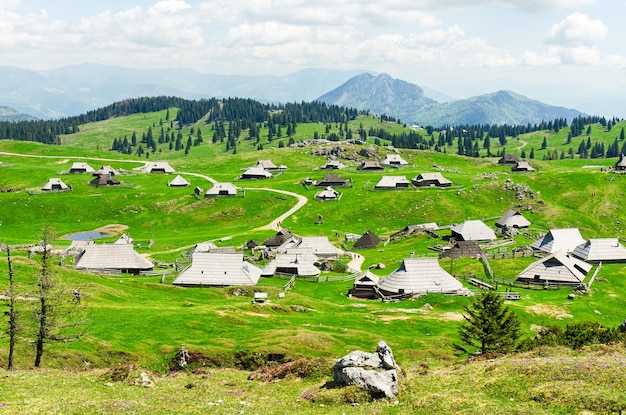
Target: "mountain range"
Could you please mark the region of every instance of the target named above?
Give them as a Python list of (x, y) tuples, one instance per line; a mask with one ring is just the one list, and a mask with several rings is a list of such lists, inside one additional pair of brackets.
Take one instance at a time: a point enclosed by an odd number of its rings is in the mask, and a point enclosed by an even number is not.
[(77, 115), (127, 98), (164, 95), (192, 99), (215, 97), (244, 97), (266, 102), (293, 102), (317, 100), (387, 115), (408, 123), (418, 123), (423, 125), (494, 124), (531, 124), (556, 118), (571, 119), (583, 113), (576, 110), (552, 106), (522, 96), (509, 91), (500, 91), (462, 100), (456, 100), (441, 93), (383, 74), (374, 75), (362, 70), (348, 71), (318, 68), (307, 69), (281, 76), (273, 75), (252, 76), (205, 74), (189, 69), (132, 69), (115, 66), (95, 64), (80, 64), (44, 71), (38, 71), (0, 65), (0, 106), (10, 107), (0, 114), (0, 120), (18, 120), (28, 116), (46, 119)]

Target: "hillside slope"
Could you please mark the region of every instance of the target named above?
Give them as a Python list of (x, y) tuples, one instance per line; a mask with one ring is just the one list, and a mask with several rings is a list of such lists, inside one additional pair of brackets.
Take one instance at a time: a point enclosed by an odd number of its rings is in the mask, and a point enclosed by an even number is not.
[(441, 104), (418, 111), (413, 120), (425, 125), (439, 126), (444, 125), (497, 124), (519, 125), (534, 124), (559, 118), (564, 118), (570, 121), (574, 118), (583, 114), (579, 111), (562, 107), (552, 106), (528, 98), (510, 91), (498, 91), (493, 93), (478, 96), (463, 100), (459, 100)]

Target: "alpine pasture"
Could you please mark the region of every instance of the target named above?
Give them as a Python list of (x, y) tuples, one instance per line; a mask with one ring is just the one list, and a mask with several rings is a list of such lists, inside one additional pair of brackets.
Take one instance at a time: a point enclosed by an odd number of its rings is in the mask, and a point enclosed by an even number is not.
[[(6, 413), (157, 413), (329, 413), (362, 413), (366, 407), (374, 413), (569, 413), (583, 410), (605, 412), (626, 408), (625, 387), (623, 346), (598, 346), (579, 351), (546, 349), (489, 361), (468, 362), (457, 356), (453, 346), (468, 298), (431, 294), (398, 303), (348, 298), (350, 273), (323, 272), (319, 282), (300, 280), (281, 298), (286, 278), (264, 278), (244, 296), (232, 288), (182, 288), (171, 285), (176, 274), (145, 276), (111, 276), (77, 272), (68, 264), (54, 268), (66, 284), (81, 287), (87, 332), (79, 342), (49, 344), (44, 360), (45, 371), (21, 371), (33, 365), (29, 338), (20, 339), (16, 355), (17, 373), (2, 372), (0, 410)], [(117, 233), (96, 242), (114, 242), (122, 232), (131, 235), (139, 253), (163, 264), (188, 263), (186, 255), (198, 242), (212, 241), (221, 247), (234, 246), (240, 251), (249, 239), (261, 243), (276, 232), (267, 225), (297, 203), (296, 197), (263, 189), (276, 189), (306, 196), (309, 202), (283, 221), (282, 226), (301, 236), (327, 236), (337, 247), (349, 251), (353, 243), (343, 239), (347, 233), (362, 234), (368, 230), (385, 239), (411, 224), (435, 222), (441, 227), (479, 218), (491, 227), (507, 209), (518, 208), (531, 223), (530, 229), (488, 252), (506, 254), (535, 240), (552, 228), (578, 227), (584, 238), (626, 237), (626, 217), (623, 206), (626, 177), (608, 171), (617, 159), (544, 159), (544, 155), (575, 150), (580, 139), (612, 144), (626, 122), (617, 122), (610, 131), (598, 124), (567, 144), (567, 127), (556, 133), (540, 132), (508, 138), (506, 146), (493, 144), (490, 152), (527, 153), (534, 148), (531, 173), (515, 173), (482, 150), (480, 159), (455, 155), (455, 146), (445, 146), (445, 152), (398, 149), (399, 153), (410, 165), (378, 172), (357, 172), (360, 150), (369, 148), (375, 161), (395, 152), (369, 136), (365, 145), (311, 140), (314, 133), (324, 134), (326, 125), (300, 124), (289, 147), (287, 137), (261, 140), (262, 151), (254, 141), (239, 140), (235, 154), (221, 142), (210, 142), (211, 126), (202, 122), (180, 129), (185, 138), (202, 130), (205, 140), (186, 154), (163, 147), (147, 157), (109, 151), (113, 139), (170, 125), (164, 110), (82, 125), (77, 133), (61, 137), (61, 146), (12, 141), (0, 141), (0, 235), (4, 243), (14, 247), (15, 275), (26, 295), (37, 268), (37, 255), (30, 257), (26, 247), (39, 241), (44, 225), (55, 228), (54, 248), (60, 252), (71, 244), (64, 236), (116, 226)], [(371, 351), (379, 340), (387, 341), (404, 371), (398, 402), (364, 402), (352, 407), (347, 397), (335, 391), (320, 391), (319, 387), (333, 378), (329, 371), (306, 379), (269, 383), (245, 380), (248, 372), (229, 365), (235, 355), (280, 354), (287, 359), (322, 358), (329, 362), (355, 349)], [(590, 321), (616, 328), (625, 318), (626, 270), (623, 264), (603, 264), (588, 294), (567, 298), (572, 289), (516, 289), (522, 299), (506, 303), (521, 318), (524, 337), (535, 337), (540, 327)], [(382, 277), (397, 268), (405, 257), (438, 255), (430, 247), (443, 244), (450, 231), (442, 228), (435, 239), (424, 233), (382, 243), (375, 248), (357, 251), (364, 257), (363, 270), (380, 263), (387, 268), (371, 270)], [(326, 158), (318, 150), (341, 146), (350, 157), (338, 174), (353, 181), (337, 202), (320, 202), (313, 199), (318, 189), (302, 186), (304, 178), (321, 179)], [(404, 175), (407, 179), (436, 170), (453, 182), (451, 188), (413, 188), (386, 191), (372, 189), (382, 175)], [(98, 169), (105, 164), (122, 171), (119, 186), (90, 187), (91, 174), (63, 174), (77, 160)], [(214, 358), (218, 368), (204, 368), (198, 373), (171, 373), (171, 363), (182, 344), (192, 352)], [(489, 281), (481, 261), (466, 259), (439, 261), (444, 270), (458, 276), (467, 288), (478, 289), (467, 282), (467, 275)], [(146, 390), (128, 381), (111, 382), (105, 378), (112, 368), (130, 366), (131, 373), (141, 367), (156, 378), (156, 388)], [(287, 166), (287, 170), (266, 180), (238, 181), (241, 172), (263, 158)], [(503, 256), (489, 261), (496, 276), (510, 280), (537, 258)], [(174, 175), (146, 174), (137, 171), (146, 161), (167, 161), (191, 186), (167, 187)], [(245, 188), (238, 197), (206, 198), (193, 196), (195, 186), (206, 190), (213, 185), (207, 178)], [(375, 127), (398, 131), (409, 127), (365, 115), (349, 122), (351, 129)], [(41, 192), (39, 187), (55, 176), (73, 188), (71, 192)], [(269, 293), (269, 303), (251, 303), (253, 290)], [(7, 338), (0, 338), (0, 365), (6, 366)], [(7, 275), (6, 256), (0, 260), (0, 275)], [(7, 288), (7, 278), (0, 278), (0, 290)], [(531, 190), (520, 195), (515, 189)], [(549, 146), (541, 148), (545, 136)]]

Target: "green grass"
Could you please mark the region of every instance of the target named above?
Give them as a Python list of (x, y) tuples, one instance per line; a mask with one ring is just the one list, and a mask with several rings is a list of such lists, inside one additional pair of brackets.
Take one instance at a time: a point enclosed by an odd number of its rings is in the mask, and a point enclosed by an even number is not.
[[(513, 174), (509, 167), (495, 165), (497, 158), (467, 158), (454, 155), (454, 149), (447, 149), (447, 154), (403, 149), (399, 152), (411, 165), (401, 170), (389, 169), (383, 173), (358, 172), (356, 155), (362, 146), (333, 143), (354, 158), (340, 174), (353, 181), (339, 202), (323, 203), (312, 200), (316, 190), (301, 185), (303, 178), (321, 179), (325, 157), (310, 155), (318, 146), (277, 149), (277, 139), (257, 152), (255, 143), (242, 140), (236, 154), (224, 151), (224, 144), (210, 144), (210, 126), (202, 126), (205, 143), (184, 153), (166, 150), (140, 158), (106, 150), (114, 138), (137, 131), (138, 135), (164, 117), (164, 112), (116, 119), (81, 127), (81, 134), (63, 137), (63, 147), (21, 142), (0, 141), (0, 151), (34, 156), (0, 155), (0, 239), (13, 246), (38, 242), (43, 226), (53, 224), (57, 235), (54, 246), (60, 248), (70, 245), (63, 235), (97, 229), (108, 224), (121, 224), (141, 246), (140, 252), (169, 263), (181, 258), (195, 243), (215, 239), (220, 246), (242, 246), (249, 238), (261, 242), (274, 232), (255, 229), (264, 226), (297, 203), (295, 198), (261, 190), (247, 190), (245, 198), (197, 199), (192, 194), (194, 186), (209, 187), (208, 181), (189, 174), (191, 188), (170, 188), (165, 185), (173, 176), (134, 174), (133, 170), (147, 160), (167, 160), (179, 172), (201, 173), (219, 181), (232, 181), (260, 158), (289, 166), (287, 172), (267, 180), (235, 183), (248, 189), (274, 188), (306, 195), (310, 202), (282, 223), (297, 235), (326, 235), (338, 246), (351, 247), (344, 239), (346, 233), (360, 234), (369, 229), (384, 238), (413, 223), (436, 222), (442, 226), (478, 218), (491, 225), (507, 208), (519, 208), (532, 223), (531, 229), (502, 251), (527, 244), (553, 227), (578, 227), (584, 237), (625, 237), (626, 216), (621, 206), (625, 178), (585, 166), (611, 166), (613, 160), (534, 160), (535, 174)], [(528, 382), (518, 378), (513, 357), (496, 364), (451, 365), (461, 314), (469, 298), (430, 295), (397, 304), (348, 299), (351, 282), (313, 283), (300, 280), (284, 299), (277, 296), (286, 280), (264, 279), (256, 289), (270, 293), (269, 304), (252, 305), (250, 296), (234, 296), (229, 289), (190, 289), (171, 286), (172, 275), (162, 285), (159, 277), (100, 277), (60, 268), (56, 271), (68, 284), (82, 286), (88, 332), (81, 342), (51, 345), (43, 360), (48, 369), (108, 367), (132, 363), (164, 374), (169, 359), (181, 344), (200, 353), (232, 353), (237, 350), (283, 353), (291, 357), (335, 358), (355, 349), (371, 350), (381, 338), (391, 345), (399, 362), (407, 369), (407, 395), (396, 407), (390, 401), (367, 404), (368, 410), (380, 413), (425, 413), (435, 405), (443, 412), (500, 413), (557, 412), (606, 409), (624, 397), (594, 394), (589, 407), (579, 401), (578, 385), (548, 400), (545, 390), (532, 387), (532, 380), (543, 376), (538, 369), (526, 374)], [(0, 403), (8, 403), (5, 412), (13, 414), (16, 402), (26, 402), (34, 412), (101, 413), (129, 410), (139, 413), (181, 412), (182, 402), (189, 402), (188, 413), (197, 413), (225, 391), (246, 388), (245, 398), (264, 403), (261, 392), (251, 392), (242, 372), (220, 371), (217, 384), (182, 375), (178, 378), (160, 377), (155, 390), (115, 384), (120, 398), (105, 398), (111, 389), (88, 372), (70, 373), (66, 384), (54, 380), (58, 374), (53, 370), (0, 379), (46, 399), (34, 400), (22, 394), (0, 394)], [(604, 264), (589, 294), (568, 299), (569, 290), (523, 290), (521, 301), (507, 303), (521, 318), (523, 336), (535, 336), (539, 327), (593, 320), (614, 328), (624, 320), (622, 298), (626, 290), (626, 268), (621, 264)], [(383, 262), (388, 268), (373, 271), (381, 276), (388, 274), (412, 253), (419, 256), (436, 254), (428, 248), (445, 242), (421, 234), (358, 252), (365, 257), (364, 268)], [(275, 395), (286, 412), (319, 413), (329, 410), (299, 397), (305, 388), (317, 388), (326, 381), (320, 379), (264, 385), (258, 390)], [(453, 189), (371, 190), (382, 174), (411, 177), (432, 170), (435, 165), (453, 182)], [(95, 169), (105, 164), (128, 171), (119, 187), (93, 189), (88, 183), (92, 176), (62, 174), (75, 161), (88, 161)], [(534, 258), (492, 259), (495, 275), (513, 280)], [(442, 261), (441, 266), (455, 275), (471, 273), (484, 279), (483, 267), (477, 260)], [(24, 251), (16, 251), (16, 273), (26, 291), (37, 268)], [(38, 188), (51, 177), (60, 177), (74, 188), (71, 193), (29, 194), (25, 189)], [(30, 368), (33, 353), (28, 341), (20, 339), (17, 367)], [(77, 406), (69, 391), (79, 386), (89, 387), (92, 398)], [(298, 141), (324, 131), (324, 125), (298, 125)], [(332, 408), (348, 413), (362, 413), (363, 409), (330, 402)], [(0, 338), (0, 365), (6, 365), (7, 338)], [(423, 360), (434, 367), (428, 376), (416, 375)], [(532, 197), (517, 198), (516, 185), (532, 189)], [(229, 402), (219, 409), (232, 414), (239, 402)], [(621, 124), (608, 134), (593, 128), (592, 133), (608, 140)], [(543, 137), (519, 137), (533, 147)], [(364, 128), (381, 124), (373, 118), (363, 118)], [(6, 259), (0, 258), (0, 275), (6, 275)], [(368, 143), (382, 157), (390, 151)], [(160, 412), (144, 398), (168, 407)], [(609, 384), (609, 380), (590, 378), (589, 382)], [(41, 392), (52, 383), (55, 394)], [(386, 123), (385, 128), (402, 129), (401, 125)], [(0, 278), (0, 291), (6, 287), (6, 278)], [(543, 378), (544, 385), (562, 385)], [(484, 376), (484, 382), (472, 382), (476, 376)], [(188, 390), (183, 386), (189, 382), (198, 386)], [(517, 384), (529, 386), (513, 393)], [(153, 238), (155, 243), (149, 251), (146, 244)], [(448, 389), (459, 390), (451, 398)], [(456, 397), (465, 392), (467, 400)]]
[[(206, 369), (196, 375), (182, 372), (165, 375), (147, 371), (155, 386), (148, 388), (141, 386), (141, 368), (135, 368), (123, 373), (126, 377), (119, 380), (111, 380), (112, 372), (103, 370), (65, 371), (51, 370), (3, 372), (0, 381), (0, 403), (3, 414), (37, 413), (96, 414), (134, 413), (139, 414), (201, 414), (209, 412), (213, 414), (249, 413), (260, 414), (290, 413), (313, 414), (339, 413), (350, 414), (372, 413), (377, 414), (456, 414), (461, 413), (484, 414), (532, 414), (617, 413), (626, 406), (624, 391), (626, 380), (623, 369), (626, 358), (622, 347), (592, 347), (580, 352), (557, 348), (553, 349), (542, 348), (534, 352), (497, 359), (433, 366), (428, 361), (414, 362), (398, 361), (405, 373), (399, 378), (400, 392), (397, 399), (368, 402), (358, 395), (342, 389), (324, 389), (323, 385), (333, 379), (329, 371), (303, 380), (291, 377), (279, 382), (263, 382), (247, 380), (248, 372), (229, 369)], [(356, 398), (357, 406), (349, 403)]]

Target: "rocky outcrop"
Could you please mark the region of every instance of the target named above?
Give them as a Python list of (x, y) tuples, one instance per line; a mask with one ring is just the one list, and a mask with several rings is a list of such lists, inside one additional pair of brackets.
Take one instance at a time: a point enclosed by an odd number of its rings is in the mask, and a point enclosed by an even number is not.
[(335, 383), (342, 386), (355, 385), (367, 390), (373, 398), (394, 398), (398, 393), (398, 373), (400, 369), (396, 363), (391, 348), (383, 341), (379, 341), (375, 354), (361, 351), (356, 351), (352, 352), (338, 360), (333, 366), (333, 375)]

